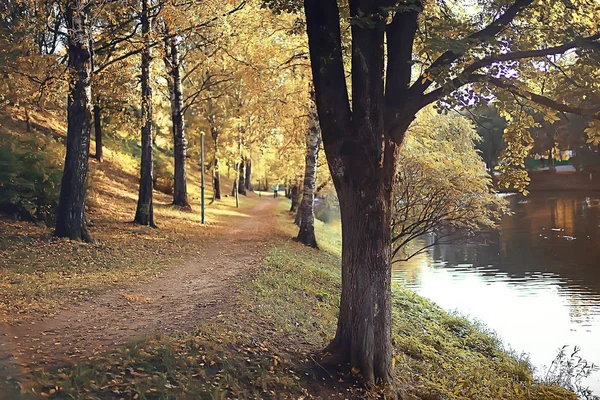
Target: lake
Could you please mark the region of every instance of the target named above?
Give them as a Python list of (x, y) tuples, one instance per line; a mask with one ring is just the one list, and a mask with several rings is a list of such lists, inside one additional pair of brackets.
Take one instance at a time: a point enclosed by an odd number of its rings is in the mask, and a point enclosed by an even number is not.
[[(563, 345), (581, 347), (580, 356), (600, 366), (600, 193), (557, 194), (548, 192), (509, 197), (514, 215), (505, 217), (496, 231), (484, 233), (485, 243), (458, 244), (433, 247), (426, 253), (394, 266), (394, 279), (448, 310), (454, 310), (483, 322), (500, 336), (506, 344), (516, 351), (529, 353), (531, 362), (539, 370), (549, 365)], [(596, 372), (584, 383), (600, 396), (600, 372)]]

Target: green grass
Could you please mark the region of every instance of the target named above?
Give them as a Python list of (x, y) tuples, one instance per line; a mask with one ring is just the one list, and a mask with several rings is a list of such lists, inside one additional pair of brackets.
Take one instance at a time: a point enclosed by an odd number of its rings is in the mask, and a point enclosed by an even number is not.
[[(244, 284), (233, 308), (217, 318), (200, 321), (197, 332), (179, 337), (154, 337), (122, 347), (111, 353), (98, 355), (87, 363), (69, 366), (53, 371), (37, 371), (27, 392), (41, 392), (53, 398), (70, 399), (198, 399), (373, 398), (376, 393), (367, 394), (346, 370), (325, 372), (312, 355), (324, 347), (334, 334), (340, 289), (340, 229), (316, 222), (321, 251), (306, 248), (290, 240), (282, 240), (274, 245), (251, 281)], [(449, 314), (431, 302), (397, 285), (393, 295), (393, 316), (394, 366), (400, 391), (406, 399), (533, 399), (577, 399), (574, 395), (560, 388), (535, 383), (529, 363), (506, 352), (499, 340), (482, 326), (457, 315)], [(291, 236), (296, 230), (287, 216), (282, 201), (280, 223), (282, 230)]]

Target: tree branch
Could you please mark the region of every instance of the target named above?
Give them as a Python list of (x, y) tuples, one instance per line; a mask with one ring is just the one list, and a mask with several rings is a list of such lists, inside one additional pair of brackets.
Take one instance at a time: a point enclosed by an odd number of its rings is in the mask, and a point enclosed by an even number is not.
[(515, 85), (498, 78), (476, 74), (470, 76), (469, 81), (475, 83), (488, 83), (505, 90), (516, 96), (529, 100), (557, 111), (574, 114), (591, 117), (600, 121), (600, 116), (597, 111), (579, 107), (574, 107), (555, 101), (548, 97), (536, 94), (530, 91), (520, 89)]
[[(466, 45), (461, 51), (453, 50), (449, 50), (445, 52), (434, 61), (428, 69), (428, 71), (450, 66), (455, 61), (465, 54), (468, 49), (495, 36), (508, 26), (514, 20), (518, 13), (529, 6), (535, 0), (516, 0), (501, 16), (492, 23), (481, 30), (471, 34), (461, 41)], [(410, 91), (415, 94), (419, 93), (422, 94), (434, 82), (430, 80), (424, 80), (419, 79), (411, 86)]]
[(513, 61), (526, 58), (534, 58), (565, 53), (569, 50), (576, 48), (582, 48), (591, 45), (596, 40), (600, 39), (600, 33), (588, 37), (578, 38), (570, 42), (557, 46), (544, 49), (521, 51), (495, 55), (493, 56), (487, 57), (475, 62), (469, 66), (463, 71), (463, 75), (468, 75), (478, 70), (479, 69), (497, 62), (509, 61)]

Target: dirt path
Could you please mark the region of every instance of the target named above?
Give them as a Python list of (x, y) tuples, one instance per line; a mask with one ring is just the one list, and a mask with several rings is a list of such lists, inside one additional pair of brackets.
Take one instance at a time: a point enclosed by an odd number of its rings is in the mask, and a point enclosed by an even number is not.
[(266, 198), (245, 217), (231, 218), (232, 228), (225, 237), (218, 237), (207, 244), (198, 258), (187, 261), (182, 267), (169, 269), (148, 283), (134, 285), (125, 289), (111, 291), (60, 312), (54, 316), (19, 327), (10, 328), (0, 336), (0, 362), (22, 366), (60, 363), (64, 358), (72, 360), (89, 355), (93, 352), (119, 345), (131, 340), (156, 333), (169, 333), (192, 330), (199, 320), (217, 315), (233, 305), (228, 301), (234, 296), (236, 284), (250, 273), (266, 253), (267, 246), (273, 239), (274, 213), (273, 209), (277, 202)]

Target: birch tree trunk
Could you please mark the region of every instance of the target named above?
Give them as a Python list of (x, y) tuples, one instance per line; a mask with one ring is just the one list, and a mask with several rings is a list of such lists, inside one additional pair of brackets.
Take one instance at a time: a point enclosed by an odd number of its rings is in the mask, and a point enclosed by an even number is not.
[(75, 240), (91, 241), (86, 225), (85, 216), (85, 202), (86, 196), (92, 115), (91, 110), (91, 101), (92, 50), (90, 43), (87, 12), (85, 8), (80, 8), (69, 2), (66, 8), (66, 19), (68, 38), (69, 93), (67, 105), (68, 115), (67, 143), (65, 164), (62, 178), (56, 224), (54, 235), (58, 237), (65, 237)]
[(314, 201), (318, 155), (321, 138), (316, 107), (312, 101), (310, 116), (309, 128), (305, 136), (306, 142), (305, 172), (303, 188), (303, 194), (298, 213), (300, 217), (299, 225), (300, 227), (297, 240), (305, 245), (317, 248), (317, 244), (314, 229)]
[(142, 0), (142, 13), (141, 18), (142, 34), (145, 46), (141, 54), (141, 64), (142, 106), (141, 111), (142, 117), (141, 140), (142, 148), (138, 202), (134, 222), (139, 224), (155, 227), (153, 215), (153, 152), (152, 148), (153, 144), (152, 135), (152, 91), (150, 83), (150, 67), (151, 61), (150, 34), (151, 24), (149, 14), (149, 0)]

